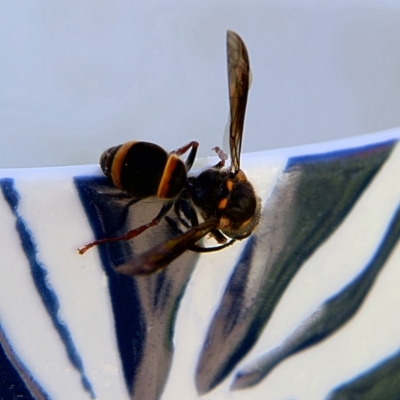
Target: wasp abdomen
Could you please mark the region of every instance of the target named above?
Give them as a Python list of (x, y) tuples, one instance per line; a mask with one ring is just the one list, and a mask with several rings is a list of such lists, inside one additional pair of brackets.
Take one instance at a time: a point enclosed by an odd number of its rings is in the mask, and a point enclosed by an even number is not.
[(169, 154), (161, 147), (152, 143), (137, 141), (132, 141), (121, 145), (113, 147), (102, 154), (100, 161), (101, 167), (106, 175), (110, 177), (116, 187), (137, 198), (144, 198), (152, 196), (157, 196), (164, 199), (174, 198), (181, 192), (185, 185), (187, 180), (186, 176), (187, 172), (184, 163), (175, 154)]

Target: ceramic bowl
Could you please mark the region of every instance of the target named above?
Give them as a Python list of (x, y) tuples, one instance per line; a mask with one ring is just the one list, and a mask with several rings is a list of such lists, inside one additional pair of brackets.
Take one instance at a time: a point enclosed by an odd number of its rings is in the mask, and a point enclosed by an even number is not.
[[(249, 238), (221, 251), (202, 255), (188, 250), (162, 271), (148, 276), (130, 277), (117, 273), (115, 268), (185, 229), (176, 208), (158, 225), (132, 240), (100, 245), (81, 256), (76, 249), (95, 239), (118, 235), (153, 218), (160, 209), (160, 200), (144, 200), (134, 204), (115, 189), (97, 166), (2, 170), (0, 211), (2, 223), (0, 246), (2, 257), (0, 289), (2, 391), (17, 398), (138, 398), (143, 399), (196, 398), (199, 392), (206, 398), (257, 399), (267, 395), (276, 398), (352, 398), (358, 393), (380, 393), (385, 398), (398, 391), (399, 336), (398, 307), (400, 200), (398, 173), (400, 166), (399, 129), (318, 145), (277, 151), (243, 154), (243, 168), (262, 200), (262, 217), (256, 232)], [(214, 165), (215, 159), (201, 159), (192, 173), (198, 173), (200, 165)]]
[[(0, 213), (2, 224), (0, 231), (0, 399), (198, 399), (364, 399), (397, 399), (400, 391), (399, 250), (400, 150), (400, 126), (399, 43), (400, 6), (389, 0), (377, 2), (296, 0), (209, 3), (104, 1), (30, 2), (26, 7), (17, 2), (7, 3), (0, 15), (0, 105)], [(187, 250), (163, 270), (148, 276), (131, 277), (117, 273), (118, 266), (137, 260), (140, 254), (188, 230), (187, 204), (181, 200), (159, 224), (130, 241), (102, 244), (79, 256), (77, 249), (97, 239), (114, 237), (152, 220), (162, 207), (155, 198), (135, 202), (114, 188), (96, 162), (104, 149), (129, 140), (153, 141), (170, 150), (194, 139), (200, 142), (199, 158), (190, 173), (196, 174), (217, 161), (209, 157), (211, 148), (221, 144), (228, 111), (225, 42), (227, 28), (239, 32), (248, 46), (254, 78), (249, 98), (241, 165), (261, 199), (263, 215), (253, 235), (223, 250), (203, 255)], [(204, 245), (213, 245), (212, 239), (205, 237)]]

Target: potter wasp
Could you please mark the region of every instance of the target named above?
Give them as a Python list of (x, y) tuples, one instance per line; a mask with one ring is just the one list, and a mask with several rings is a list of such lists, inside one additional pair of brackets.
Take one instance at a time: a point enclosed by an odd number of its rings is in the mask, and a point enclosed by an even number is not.
[[(78, 253), (83, 254), (90, 248), (100, 244), (134, 238), (149, 228), (158, 224), (166, 215), (178, 199), (186, 199), (189, 203), (191, 219), (191, 228), (178, 236), (158, 245), (128, 262), (117, 268), (118, 272), (129, 275), (149, 274), (165, 267), (185, 251), (208, 252), (220, 250), (250, 235), (259, 223), (261, 210), (260, 200), (256, 195), (253, 187), (240, 168), (240, 155), (247, 97), (250, 83), (250, 71), (248, 53), (242, 40), (235, 32), (227, 31), (228, 72), (230, 109), (229, 143), (231, 162), (230, 168), (225, 168), (226, 155), (218, 146), (214, 149), (221, 160), (214, 166), (204, 171), (197, 176), (188, 176), (188, 172), (192, 166), (196, 156), (198, 144), (195, 140), (169, 153), (156, 144), (139, 141), (132, 141), (109, 149), (101, 155), (100, 164), (105, 175), (111, 179), (115, 187), (125, 192), (133, 198), (140, 199), (155, 196), (165, 201), (158, 215), (150, 222), (130, 231), (122, 236), (97, 240), (80, 249)], [(212, 235), (219, 244), (214, 247), (203, 247), (197, 242), (208, 234)], [(184, 161), (179, 157), (189, 151), (188, 158)], [(199, 223), (198, 214), (204, 222)]]

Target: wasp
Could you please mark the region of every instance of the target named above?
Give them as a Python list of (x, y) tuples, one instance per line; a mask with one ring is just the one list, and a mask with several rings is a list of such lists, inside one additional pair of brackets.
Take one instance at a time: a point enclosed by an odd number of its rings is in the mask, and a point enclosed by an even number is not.
[[(208, 252), (220, 250), (251, 235), (260, 221), (261, 203), (252, 185), (247, 179), (245, 174), (240, 168), (240, 157), (246, 106), (251, 74), (248, 55), (244, 42), (235, 32), (227, 31), (227, 51), (230, 110), (229, 143), (231, 162), (230, 168), (225, 168), (226, 155), (219, 147), (214, 148), (221, 160), (214, 166), (204, 171), (197, 176), (189, 176), (188, 172), (191, 168), (196, 157), (199, 142), (193, 141), (169, 153), (156, 144), (139, 141), (133, 141), (108, 149), (101, 155), (100, 165), (105, 175), (111, 179), (116, 188), (126, 192), (131, 198), (140, 199), (155, 196), (164, 202), (158, 215), (150, 222), (130, 231), (122, 236), (97, 240), (78, 250), (81, 255), (90, 248), (103, 243), (132, 239), (151, 227), (156, 226), (169, 211), (178, 199), (185, 199), (189, 202), (192, 226), (185, 232), (151, 249), (117, 268), (118, 272), (129, 275), (150, 274), (165, 267), (185, 251)], [(208, 234), (215, 238), (219, 245), (212, 247), (204, 247), (197, 243)], [(189, 151), (185, 162), (179, 157)], [(198, 213), (204, 222), (199, 223)]]

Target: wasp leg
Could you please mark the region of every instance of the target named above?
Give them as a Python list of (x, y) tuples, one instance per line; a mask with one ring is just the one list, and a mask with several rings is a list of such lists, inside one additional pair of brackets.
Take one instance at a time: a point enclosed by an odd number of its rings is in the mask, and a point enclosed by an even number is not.
[(216, 229), (212, 231), (211, 230), (210, 235), (220, 244), (225, 244), (227, 242), (227, 238), (218, 230)]
[(228, 156), (220, 147), (216, 146), (211, 150), (215, 151), (220, 159), (220, 161), (212, 168), (221, 169), (225, 166), (225, 162), (228, 158)]
[(197, 252), (202, 253), (212, 252), (221, 250), (229, 246), (233, 245), (236, 240), (234, 239), (229, 240), (231, 241), (227, 241), (227, 238), (217, 229), (213, 229), (210, 233), (213, 238), (220, 244), (219, 246), (209, 247), (205, 247), (195, 244), (190, 247), (190, 250)]
[(189, 249), (192, 251), (200, 253), (207, 253), (221, 250), (229, 246), (233, 245), (236, 241), (235, 239), (232, 239), (226, 243), (219, 246), (209, 247), (203, 247), (199, 245), (192, 245)]
[(179, 221), (187, 228), (194, 226), (189, 223), (189, 220), (191, 220), (191, 208), (188, 202), (189, 201), (183, 200), (185, 199), (178, 198), (177, 200), (176, 198), (174, 205), (175, 213)]
[(194, 161), (197, 153), (197, 149), (199, 145), (200, 144), (196, 141), (192, 141), (186, 145), (179, 148), (171, 152), (170, 154), (175, 154), (179, 156), (184, 155), (182, 154), (186, 153), (190, 148), (191, 150), (185, 162), (186, 166), (189, 171), (192, 166)]
[(192, 205), (190, 205), (190, 211), (191, 223), (192, 227), (193, 227), (200, 224), (199, 223), (198, 216), (196, 211)]
[(79, 254), (81, 255), (91, 248), (100, 244), (114, 242), (119, 241), (123, 241), (121, 240), (127, 241), (139, 235), (149, 228), (157, 225), (168, 212), (171, 208), (174, 202), (172, 199), (171, 201), (165, 202), (158, 215), (150, 222), (130, 231), (123, 235), (117, 237), (100, 239), (92, 242), (79, 249), (78, 250)]
[(122, 228), (128, 216), (129, 210), (131, 206), (137, 203), (141, 199), (132, 199), (123, 207), (122, 212), (118, 219), (119, 219), (119, 223), (117, 227)]

